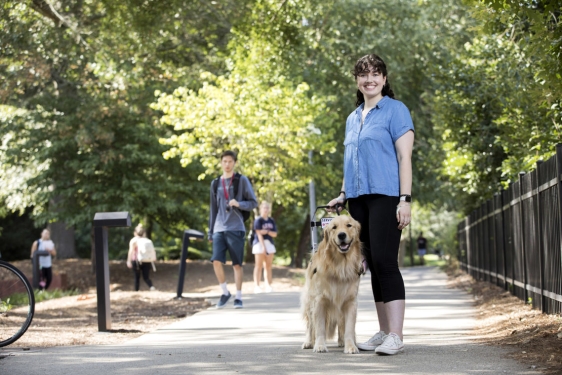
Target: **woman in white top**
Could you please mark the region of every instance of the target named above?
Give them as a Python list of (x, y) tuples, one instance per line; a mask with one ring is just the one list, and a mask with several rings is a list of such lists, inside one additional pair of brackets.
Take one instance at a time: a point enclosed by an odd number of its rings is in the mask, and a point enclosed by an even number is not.
[(134, 236), (131, 240), (129, 246), (129, 250), (127, 260), (127, 267), (133, 270), (134, 278), (134, 285), (135, 291), (139, 291), (140, 287), (140, 278), (142, 273), (143, 279), (148, 286), (151, 291), (156, 290), (149, 276), (150, 270), (152, 264), (148, 263), (140, 262), (138, 259), (138, 249), (137, 240), (145, 236), (145, 228), (140, 224), (134, 229)]
[(33, 258), (34, 251), (45, 251), (49, 253), (49, 255), (39, 257), (39, 265), (41, 273), (41, 279), (39, 283), (42, 290), (48, 289), (52, 281), (52, 257), (56, 255), (56, 250), (53, 242), (50, 238), (50, 232), (48, 229), (44, 229), (41, 234), (41, 238), (32, 244), (31, 253), (30, 257)]

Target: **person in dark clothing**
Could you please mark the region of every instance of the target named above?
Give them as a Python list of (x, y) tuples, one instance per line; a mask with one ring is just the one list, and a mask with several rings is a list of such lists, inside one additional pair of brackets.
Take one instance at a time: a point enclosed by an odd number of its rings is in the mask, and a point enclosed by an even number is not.
[(425, 265), (424, 256), (426, 255), (427, 251), (427, 242), (426, 238), (423, 237), (423, 232), (420, 232), (420, 233), (417, 239), (418, 257), (419, 255), (421, 265)]

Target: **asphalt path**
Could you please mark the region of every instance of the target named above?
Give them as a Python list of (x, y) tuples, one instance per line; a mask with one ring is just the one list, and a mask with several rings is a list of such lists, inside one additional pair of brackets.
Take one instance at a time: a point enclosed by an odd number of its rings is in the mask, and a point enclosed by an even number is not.
[[(0, 349), (0, 375), (32, 375), (36, 374), (85, 375), (133, 374), (138, 375), (169, 374), (378, 374), (445, 374), (449, 375), (480, 374), (539, 374), (535, 371), (506, 357), (506, 350), (476, 343), (469, 332), (475, 325), (475, 310), (470, 296), (460, 290), (446, 288), (446, 276), (436, 268), (416, 267), (402, 270), (406, 285), (407, 303), (404, 336), (405, 352), (395, 356), (379, 356), (371, 352), (362, 352), (356, 355), (344, 354), (335, 341), (328, 343), (329, 353), (314, 353), (300, 348), (304, 337), (304, 326), (299, 311), (299, 294), (295, 292), (244, 295), (244, 309), (234, 310), (231, 300), (224, 309), (218, 310), (211, 308), (153, 332), (119, 345), (67, 347), (35, 349), (25, 352), (8, 348)], [(358, 320), (356, 328), (358, 341), (364, 341), (377, 331), (376, 315), (370, 289), (369, 274), (362, 278), (360, 290)]]

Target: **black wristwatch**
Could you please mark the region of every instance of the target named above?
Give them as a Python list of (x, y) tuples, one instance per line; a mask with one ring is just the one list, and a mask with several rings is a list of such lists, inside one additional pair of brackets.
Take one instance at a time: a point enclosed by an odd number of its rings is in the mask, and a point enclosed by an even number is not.
[(400, 196), (400, 201), (402, 201), (406, 202), (411, 203), (411, 195), (403, 194), (401, 195)]

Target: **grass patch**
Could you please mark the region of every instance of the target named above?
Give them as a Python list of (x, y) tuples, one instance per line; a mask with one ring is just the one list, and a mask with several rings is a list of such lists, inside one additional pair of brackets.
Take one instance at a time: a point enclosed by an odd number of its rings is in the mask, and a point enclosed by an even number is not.
[[(444, 259), (439, 259), (439, 257), (435, 254), (426, 254), (424, 257), (426, 267), (427, 266), (436, 266), (441, 268), (446, 267), (447, 263), (447, 261), (443, 258)], [(405, 256), (404, 261), (404, 267), (410, 267), (411, 265), (409, 254)], [(420, 264), (420, 259), (418, 255), (414, 255), (414, 265), (418, 267), (421, 263)]]
[[(56, 289), (54, 290), (45, 290), (47, 291), (35, 290), (34, 292), (35, 298), (35, 302), (38, 303), (44, 301), (63, 297), (76, 295), (80, 294), (77, 289), (65, 290)], [(28, 305), (29, 301), (27, 293), (15, 293), (10, 296), (9, 301), (9, 305), (15, 306)]]

